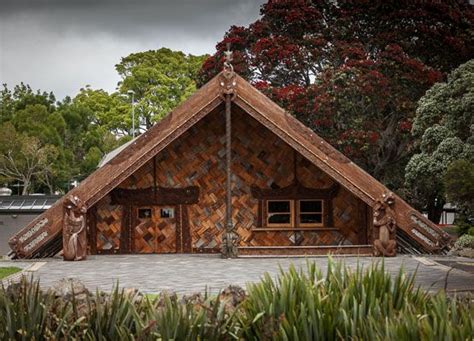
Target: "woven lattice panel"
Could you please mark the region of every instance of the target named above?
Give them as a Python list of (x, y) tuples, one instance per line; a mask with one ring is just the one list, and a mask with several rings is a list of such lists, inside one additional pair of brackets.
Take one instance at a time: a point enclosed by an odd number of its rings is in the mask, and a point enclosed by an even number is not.
[[(365, 224), (360, 211), (364, 204), (347, 191), (341, 188), (333, 203), (334, 215), (334, 226), (340, 231), (310, 232), (295, 233), (291, 231), (279, 232), (255, 232), (251, 230), (256, 225), (258, 202), (252, 196), (250, 191), (251, 185), (262, 188), (289, 186), (294, 178), (294, 151), (278, 137), (251, 118), (240, 113), (233, 113), (232, 141), (233, 161), (232, 168), (233, 220), (241, 240), (241, 246), (275, 245), (320, 245), (357, 244), (361, 239), (360, 235), (365, 233)], [(224, 122), (223, 113), (216, 113), (208, 116), (198, 123), (120, 185), (124, 188), (146, 188), (154, 185), (153, 174), (156, 173), (156, 182), (157, 186), (172, 187), (199, 186), (200, 192), (199, 203), (188, 207), (193, 248), (203, 251), (219, 248), (225, 219), (225, 175)], [(297, 156), (297, 178), (304, 186), (315, 188), (329, 187), (333, 182), (325, 173), (301, 156)], [(158, 238), (164, 250), (169, 250), (176, 245), (174, 223), (170, 221), (156, 222), (160, 226)], [(145, 252), (139, 250), (148, 250), (144, 244), (143, 249), (139, 247), (136, 252)]]
[(176, 229), (174, 219), (167, 219), (156, 223), (157, 230), (155, 253), (176, 253)]
[(147, 221), (142, 221), (134, 228), (133, 235), (132, 248), (133, 252), (138, 253), (155, 253), (155, 247), (157, 232), (155, 225), (151, 220)]
[[(176, 227), (174, 218), (162, 219), (159, 217), (160, 213), (160, 207), (154, 207), (152, 210), (152, 215), (150, 219), (138, 219), (138, 223), (134, 228), (132, 235), (133, 235), (132, 248), (133, 252), (138, 253), (176, 253)], [(137, 215), (138, 208), (136, 208), (133, 213), (133, 214)]]
[(104, 251), (119, 250), (120, 233), (122, 220), (122, 210), (120, 206), (110, 205), (110, 199), (108, 196), (97, 203), (97, 220), (96, 224), (97, 232), (97, 251)]

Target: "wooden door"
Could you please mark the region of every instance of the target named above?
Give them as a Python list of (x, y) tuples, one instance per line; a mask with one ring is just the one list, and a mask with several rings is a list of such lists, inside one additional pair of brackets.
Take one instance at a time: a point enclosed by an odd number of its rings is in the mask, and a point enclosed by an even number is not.
[(175, 253), (177, 249), (176, 244), (176, 221), (173, 207), (155, 206), (149, 207), (138, 207), (134, 208), (133, 213), (135, 219), (133, 234), (133, 253)]

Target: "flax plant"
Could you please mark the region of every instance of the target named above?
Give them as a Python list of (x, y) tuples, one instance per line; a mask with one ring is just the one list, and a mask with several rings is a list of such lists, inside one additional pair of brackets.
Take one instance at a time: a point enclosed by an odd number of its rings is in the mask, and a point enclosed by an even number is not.
[(474, 307), (472, 295), (461, 298), (449, 297), (444, 293), (429, 294), (415, 286), (415, 274), (408, 276), (402, 270), (393, 277), (385, 271), (383, 261), (364, 269), (361, 265), (353, 270), (329, 258), (327, 271), (323, 273), (312, 261), (300, 270), (292, 266), (285, 272), (282, 268), (275, 278), (266, 273), (259, 282), (247, 286), (246, 295), (238, 296), (240, 304), (232, 299), (235, 290), (216, 296), (206, 294), (180, 298), (176, 295), (161, 294), (152, 299), (135, 292), (130, 293), (115, 287), (110, 295), (98, 292), (92, 295), (58, 297), (50, 291), (44, 292), (40, 289), (39, 282), (24, 280), (7, 288), (0, 287), (0, 340), (56, 340), (67, 339), (92, 340), (322, 340), (472, 340), (474, 335)]

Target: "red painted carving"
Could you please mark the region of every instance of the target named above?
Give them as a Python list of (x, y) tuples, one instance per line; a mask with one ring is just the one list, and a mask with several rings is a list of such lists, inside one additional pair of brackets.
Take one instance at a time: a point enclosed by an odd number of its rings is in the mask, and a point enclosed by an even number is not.
[(87, 210), (81, 200), (76, 196), (70, 196), (65, 199), (64, 205), (63, 238), (63, 259), (69, 261), (77, 261), (86, 259), (87, 249), (86, 226), (86, 214)]
[(377, 256), (392, 257), (396, 255), (396, 224), (394, 212), (391, 207), (394, 203), (394, 197), (392, 193), (382, 195), (384, 196), (375, 202), (373, 219), (374, 231), (374, 255)]

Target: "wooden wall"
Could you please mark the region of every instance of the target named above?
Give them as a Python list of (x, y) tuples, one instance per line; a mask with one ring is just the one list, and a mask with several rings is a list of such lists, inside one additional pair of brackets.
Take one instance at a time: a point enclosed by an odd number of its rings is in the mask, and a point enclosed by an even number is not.
[[(342, 187), (333, 202), (335, 231), (318, 232), (308, 231), (297, 233), (290, 231), (256, 232), (251, 229), (256, 226), (257, 212), (257, 201), (251, 196), (250, 187), (255, 186), (266, 188), (273, 186), (283, 187), (291, 184), (294, 176), (294, 151), (275, 135), (249, 116), (234, 110), (232, 120), (233, 182), (233, 220), (241, 240), (241, 246), (286, 245), (312, 245), (367, 244), (367, 209), (365, 204)], [(154, 163), (155, 161), (156, 185), (167, 187), (183, 187), (193, 185), (200, 187), (199, 203), (188, 207), (193, 249), (197, 252), (207, 252), (219, 249), (225, 219), (224, 118), (223, 112), (215, 112), (206, 117), (120, 185), (121, 188), (144, 188), (153, 186)], [(110, 205), (107, 197), (97, 204), (97, 246), (98, 250), (108, 247), (119, 249), (120, 228), (122, 219), (120, 207)], [(330, 178), (307, 160), (298, 155), (297, 160), (298, 179), (304, 186), (316, 188), (328, 187), (333, 183)]]
[(122, 210), (120, 206), (115, 206), (110, 204), (110, 197), (108, 196), (97, 203), (96, 208), (97, 208), (96, 213), (96, 248), (98, 251), (115, 252), (119, 250), (120, 233), (122, 220)]

